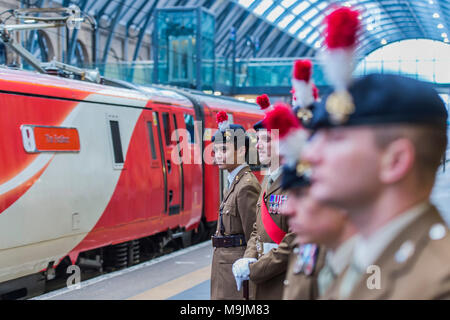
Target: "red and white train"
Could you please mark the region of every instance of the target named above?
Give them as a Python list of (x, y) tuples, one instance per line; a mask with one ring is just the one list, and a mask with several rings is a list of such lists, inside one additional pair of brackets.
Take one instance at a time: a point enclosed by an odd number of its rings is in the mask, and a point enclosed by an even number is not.
[(110, 264), (121, 267), (138, 260), (139, 252), (152, 249), (147, 246), (161, 246), (178, 235), (188, 241), (190, 236), (206, 238), (205, 234), (213, 228), (216, 221), (221, 192), (219, 170), (214, 166), (203, 163), (174, 163), (171, 153), (179, 145), (170, 138), (174, 129), (186, 129), (194, 135), (194, 121), (201, 121), (205, 137), (204, 143), (196, 144), (189, 142), (189, 151), (202, 153), (208, 142), (216, 127), (215, 116), (219, 110), (227, 111), (235, 123), (240, 123), (247, 129), (262, 117), (262, 113), (256, 105), (195, 92), (152, 87), (139, 87), (120, 82), (102, 85), (32, 72), (1, 68), (0, 73), (0, 299), (32, 296), (42, 289), (46, 279), (50, 279), (59, 264)]

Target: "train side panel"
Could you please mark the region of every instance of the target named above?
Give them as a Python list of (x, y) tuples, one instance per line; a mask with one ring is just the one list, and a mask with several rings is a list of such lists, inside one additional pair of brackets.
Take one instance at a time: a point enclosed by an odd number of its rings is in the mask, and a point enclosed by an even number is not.
[[(33, 155), (35, 159), (16, 175), (2, 184), (2, 197), (8, 189), (25, 184), (29, 188), (19, 198), (0, 214), (0, 282), (43, 270), (52, 260), (56, 263), (81, 241), (97, 222), (104, 211), (116, 187), (121, 171), (113, 169), (111, 146), (105, 141), (110, 141), (110, 132), (108, 132), (108, 117), (111, 113), (126, 122), (135, 124), (142, 110), (136, 109), (112, 108), (106, 104), (99, 105), (83, 102), (76, 103), (70, 102), (72, 109), (63, 106), (69, 103), (53, 99), (25, 97), (18, 103), (18, 96), (3, 96), (2, 113), (10, 120), (15, 118), (14, 128), (0, 127), (1, 135), (11, 134), (17, 143), (9, 150), (2, 144), (2, 154), (16, 154), (27, 159), (20, 137), (21, 133), (19, 128), (21, 124), (73, 127), (78, 129), (81, 147), (80, 152), (70, 153), (41, 153)], [(134, 125), (128, 125), (121, 128), (123, 151), (127, 152)], [(58, 109), (71, 109), (57, 119), (52, 118)], [(40, 174), (33, 180), (25, 180), (31, 174)], [(41, 114), (42, 118), (29, 118), (34, 114)]]

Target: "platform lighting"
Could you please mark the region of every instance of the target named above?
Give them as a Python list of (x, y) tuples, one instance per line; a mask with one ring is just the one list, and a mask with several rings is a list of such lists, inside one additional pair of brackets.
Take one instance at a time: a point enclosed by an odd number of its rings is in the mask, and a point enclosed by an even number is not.
[(373, 30), (373, 26), (371, 25), (367, 25), (367, 27), (366, 27), (368, 31), (372, 31)]
[(437, 25), (438, 30), (439, 29), (443, 29), (444, 28), (443, 23), (442, 25), (441, 23)]
[(433, 18), (439, 18), (440, 17), (438, 13), (434, 13), (433, 16)]
[(441, 33), (441, 35), (443, 38), (447, 38), (447, 36), (448, 38), (447, 33)]
[(444, 41), (445, 43), (449, 43), (449, 39), (447, 38), (445, 38)]
[(382, 39), (381, 42), (382, 45), (388, 44), (387, 43), (386, 39)]
[(37, 22), (33, 19), (26, 19), (25, 18), (24, 23), (31, 24), (29, 23), (34, 23)]
[(434, 4), (434, 1), (432, 0), (427, 1), (430, 3), (428, 4), (432, 4), (430, 5)]

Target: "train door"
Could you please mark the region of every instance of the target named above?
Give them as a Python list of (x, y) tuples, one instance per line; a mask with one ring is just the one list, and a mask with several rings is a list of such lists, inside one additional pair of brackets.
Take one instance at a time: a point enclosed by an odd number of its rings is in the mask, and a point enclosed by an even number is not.
[(180, 190), (182, 217), (180, 222), (188, 230), (199, 222), (202, 214), (203, 196), (203, 186), (202, 179), (203, 179), (201, 159), (193, 158), (201, 153), (201, 146), (194, 144), (199, 138), (199, 134), (195, 138), (194, 110), (180, 110), (175, 113), (173, 118), (177, 134), (175, 136), (178, 148), (177, 151), (180, 156), (178, 160), (180, 164), (180, 174), (181, 186)]
[[(164, 148), (159, 134), (158, 119), (158, 112), (145, 109), (143, 117), (145, 125), (144, 127), (145, 135), (148, 139), (141, 148), (148, 147), (148, 152), (144, 152), (144, 154), (149, 154), (148, 159), (147, 167), (150, 171), (149, 178), (149, 192), (147, 201), (148, 205), (146, 212), (151, 213), (150, 217), (160, 217), (165, 212), (166, 208), (165, 209), (166, 204), (161, 202), (161, 199), (165, 199), (167, 192), (164, 187), (167, 185), (166, 168), (163, 166), (165, 157), (164, 152)], [(146, 172), (145, 168), (142, 172)]]
[[(165, 186), (164, 213), (169, 216), (178, 215), (181, 213), (181, 171), (181, 166), (175, 157), (179, 157), (177, 142), (175, 136), (172, 142), (172, 134), (175, 130), (174, 113), (169, 109), (161, 108), (158, 114), (158, 123), (157, 123), (159, 139), (161, 143), (162, 148), (161, 152), (163, 156), (162, 161), (163, 163), (162, 168), (164, 171)], [(169, 219), (170, 227), (175, 227), (178, 225), (179, 219)]]

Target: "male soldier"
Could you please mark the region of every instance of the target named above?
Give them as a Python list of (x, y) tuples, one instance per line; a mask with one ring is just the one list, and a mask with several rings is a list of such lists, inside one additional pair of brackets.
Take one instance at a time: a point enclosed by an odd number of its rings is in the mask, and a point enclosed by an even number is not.
[(352, 299), (439, 299), (450, 298), (450, 233), (438, 212), (429, 200), (436, 173), (447, 144), (447, 112), (443, 102), (435, 90), (429, 85), (420, 81), (396, 75), (371, 74), (352, 82), (352, 54), (355, 49), (359, 23), (358, 12), (342, 6), (327, 16), (325, 72), (335, 90), (316, 107), (311, 127), (316, 131), (309, 147), (302, 156), (312, 167), (310, 195), (321, 203), (344, 208), (359, 233), (349, 267), (325, 295), (329, 298)]
[(316, 132), (302, 158), (312, 165), (310, 196), (322, 203), (344, 208), (361, 235), (355, 245), (350, 267), (327, 294), (327, 298), (354, 299), (450, 299), (450, 233), (435, 207), (429, 201), (436, 173), (447, 144), (446, 127), (447, 112), (442, 100), (432, 87), (422, 82), (401, 76), (372, 74), (355, 81), (345, 93), (335, 91), (317, 107), (313, 121), (313, 127)]
[[(290, 175), (283, 180), (291, 180), (284, 183), (283, 188), (288, 190), (288, 200), (282, 214), (289, 217), (289, 227), (296, 235), (295, 244), (308, 244), (310, 250), (315, 252), (309, 254), (310, 263), (316, 263), (315, 269), (313, 264), (308, 272), (301, 272), (305, 261), (306, 246), (298, 246), (294, 249), (290, 258), (283, 296), (284, 300), (301, 299), (315, 299), (323, 295), (330, 286), (336, 279), (338, 275), (342, 273), (349, 263), (355, 240), (356, 231), (343, 210), (323, 205), (308, 196), (308, 187), (302, 185), (301, 181), (304, 177), (296, 177), (296, 172), (289, 172), (285, 170), (282, 175)], [(312, 243), (323, 245), (316, 248)], [(297, 186), (294, 185), (294, 179), (298, 179)], [(303, 269), (307, 270), (306, 265)]]
[[(253, 231), (243, 258), (236, 261), (233, 267), (233, 272), (243, 279), (241, 272), (249, 274), (249, 278), (252, 282), (252, 296), (257, 300), (278, 300), (282, 298), (283, 283), (287, 266), (287, 262), (290, 252), (290, 245), (295, 235), (289, 231), (286, 217), (280, 215), (283, 203), (287, 200), (286, 193), (281, 188), (281, 171), (279, 155), (276, 145), (272, 146), (272, 138), (270, 133), (263, 125), (264, 121), (259, 121), (254, 126), (258, 139), (257, 146), (259, 158), (262, 165), (269, 168), (268, 175), (266, 175), (262, 184), (262, 190), (256, 208), (256, 222), (253, 227)], [(263, 110), (265, 104), (260, 104), (260, 99), (256, 99)]]
[(228, 180), (229, 186), (221, 204), (216, 234), (212, 237), (212, 241), (214, 249), (211, 274), (211, 299), (242, 299), (242, 293), (236, 290), (235, 280), (232, 271), (232, 263), (243, 256), (246, 248), (246, 244), (250, 237), (255, 219), (256, 204), (261, 188), (256, 178), (245, 161), (248, 152), (249, 140), (245, 133), (244, 129), (241, 125), (228, 124), (226, 113), (222, 111), (216, 116), (219, 129), (212, 138), (215, 161), (219, 168), (229, 172)]
[(303, 208), (304, 204), (298, 202), (307, 196), (309, 182), (303, 171), (297, 171), (295, 166), (291, 166), (287, 164), (283, 165), (282, 181), (282, 188), (288, 193), (288, 200), (282, 210), (282, 214), (287, 217), (290, 229), (296, 234), (295, 238), (291, 243), (286, 276), (283, 282), (284, 286), (282, 300), (313, 300), (318, 298), (318, 290), (317, 277), (324, 264), (326, 251), (325, 247), (318, 245), (303, 235), (299, 237), (298, 219), (298, 213), (309, 209), (309, 207)]

